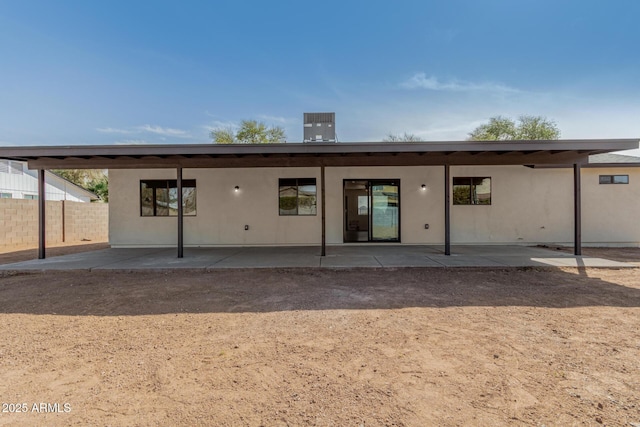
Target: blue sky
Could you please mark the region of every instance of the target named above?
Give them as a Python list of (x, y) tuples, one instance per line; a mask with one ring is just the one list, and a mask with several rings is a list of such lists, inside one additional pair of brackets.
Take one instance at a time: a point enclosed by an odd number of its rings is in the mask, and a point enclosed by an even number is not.
[(460, 140), (491, 116), (543, 115), (558, 122), (563, 138), (640, 138), (640, 0), (568, 0), (334, 1), (312, 2), (290, 1), (57, 1), (3, 0), (0, 4), (0, 145), (39, 145), (171, 143), (207, 143), (211, 128), (236, 125), (241, 119), (256, 119), (285, 128), (289, 142), (302, 140), (302, 112), (335, 111), (338, 136), (341, 141), (377, 141), (389, 133), (413, 133), (425, 140)]

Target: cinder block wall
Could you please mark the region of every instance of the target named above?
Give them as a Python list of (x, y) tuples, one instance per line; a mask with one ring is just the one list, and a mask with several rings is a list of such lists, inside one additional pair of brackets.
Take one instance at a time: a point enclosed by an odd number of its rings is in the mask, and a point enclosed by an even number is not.
[(107, 203), (86, 203), (65, 201), (65, 241), (80, 241), (83, 239), (88, 239), (94, 241), (108, 241), (108, 215), (109, 209)]
[[(46, 201), (46, 245), (79, 242), (86, 239), (96, 242), (108, 241), (108, 205), (100, 203), (86, 203), (66, 201)], [(16, 249), (38, 246), (38, 201), (21, 199), (0, 199), (0, 247), (5, 248), (15, 247)]]
[[(48, 201), (46, 204), (46, 244), (50, 245), (64, 242), (63, 241), (62, 226), (63, 222), (62, 213), (62, 202), (56, 201)], [(36, 220), (35, 227), (31, 227), (29, 230), (34, 236), (33, 243), (38, 244), (37, 209), (37, 201), (35, 201)]]

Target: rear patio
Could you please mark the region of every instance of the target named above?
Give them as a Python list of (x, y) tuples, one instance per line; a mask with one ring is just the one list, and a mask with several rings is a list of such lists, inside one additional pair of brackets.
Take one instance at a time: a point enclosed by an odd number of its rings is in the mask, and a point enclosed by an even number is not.
[(598, 267), (613, 268), (636, 267), (633, 263), (625, 263), (598, 257), (578, 256), (565, 252), (539, 247), (509, 245), (461, 246), (452, 246), (452, 256), (445, 255), (443, 246), (439, 245), (387, 245), (355, 246), (329, 246), (325, 257), (320, 256), (320, 247), (239, 247), (185, 248), (185, 258), (175, 258), (175, 248), (112, 248), (8, 264), (0, 266), (0, 271), (29, 271), (102, 270), (147, 271), (181, 269), (204, 270), (256, 268), (389, 268), (422, 267), (444, 268), (459, 267)]

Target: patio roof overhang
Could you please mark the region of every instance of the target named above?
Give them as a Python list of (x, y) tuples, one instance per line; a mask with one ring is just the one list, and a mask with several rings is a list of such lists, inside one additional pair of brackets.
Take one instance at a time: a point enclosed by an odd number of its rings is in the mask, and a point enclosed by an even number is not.
[(516, 141), (501, 142), (469, 141), (394, 143), (293, 143), (248, 145), (242, 144), (208, 144), (132, 145), (0, 147), (0, 158), (27, 161), (30, 169), (116, 169), (139, 168), (200, 168), (350, 166), (406, 166), (439, 165), (548, 165), (587, 164), (589, 155), (639, 148), (639, 139), (592, 139), (588, 140)]
[[(404, 166), (443, 165), (445, 175), (445, 254), (450, 256), (450, 196), (451, 190), (450, 165), (561, 165), (572, 164), (574, 169), (574, 211), (575, 255), (581, 254), (580, 169), (592, 155), (639, 148), (638, 139), (610, 139), (606, 140), (579, 140), (480, 142), (473, 141), (451, 142), (384, 143), (334, 143), (231, 145), (203, 144), (195, 145), (133, 145), (0, 147), (0, 159), (27, 161), (30, 169), (38, 169), (39, 219), (39, 258), (45, 258), (45, 169), (108, 169), (175, 168), (177, 173), (178, 206), (182, 205), (182, 168), (276, 167), (292, 167), (297, 166), (320, 167), (321, 173), (322, 238), (320, 255), (325, 256), (325, 167), (338, 166)], [(183, 258), (183, 213), (178, 209), (178, 258)]]

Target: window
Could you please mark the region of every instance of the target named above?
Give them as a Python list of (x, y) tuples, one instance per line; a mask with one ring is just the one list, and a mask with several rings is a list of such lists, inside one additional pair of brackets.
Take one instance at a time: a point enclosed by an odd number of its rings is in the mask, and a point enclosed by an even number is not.
[(10, 169), (12, 174), (22, 174), (23, 172), (23, 164), (19, 162), (13, 161), (11, 161), (10, 164)]
[(34, 200), (38, 200), (38, 195), (26, 194), (23, 195), (24, 199)]
[(2, 192), (1, 194), (0, 192), (0, 198), (4, 199), (7, 198), (9, 199), (12, 198), (12, 193), (6, 193)]
[(316, 182), (316, 178), (293, 178), (291, 179), (279, 179), (279, 213), (281, 216), (290, 215), (316, 215), (317, 211)]
[[(140, 180), (140, 212), (141, 216), (178, 216), (177, 203), (178, 196), (176, 180)], [(188, 216), (196, 216), (196, 180), (182, 180), (183, 215)]]
[(491, 205), (491, 177), (453, 177), (453, 205)]
[(629, 176), (627, 175), (600, 175), (599, 178), (599, 184), (629, 184)]
[(1, 160), (0, 163), (0, 173), (22, 174), (23, 172), (23, 165), (21, 162), (5, 160)]

